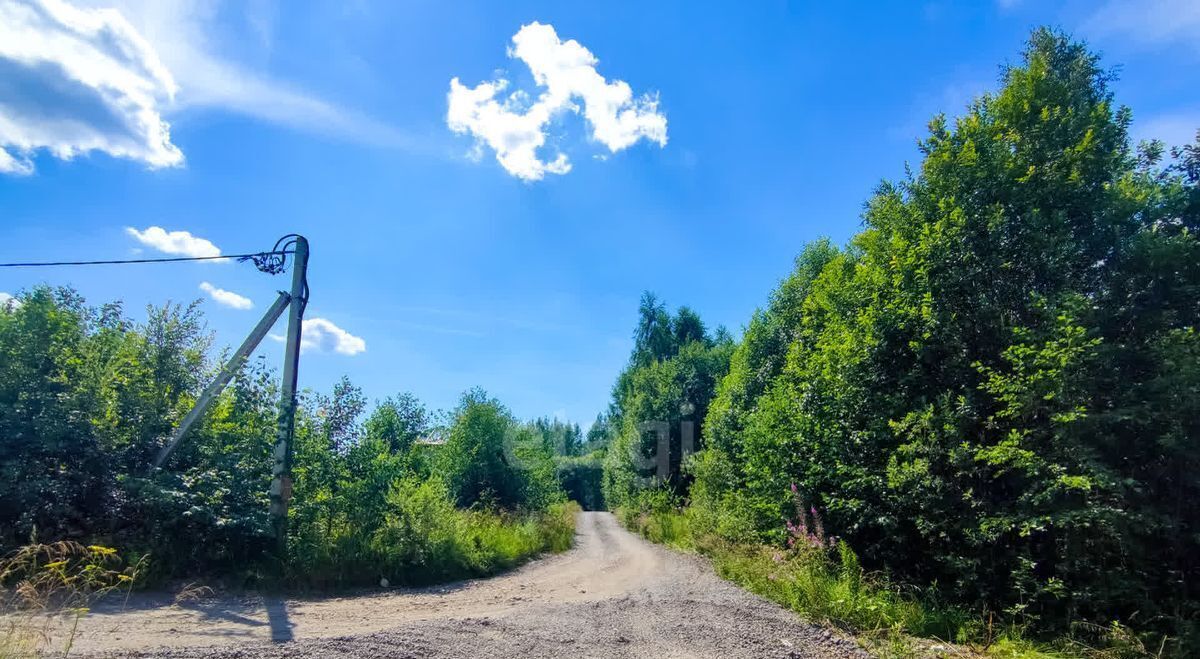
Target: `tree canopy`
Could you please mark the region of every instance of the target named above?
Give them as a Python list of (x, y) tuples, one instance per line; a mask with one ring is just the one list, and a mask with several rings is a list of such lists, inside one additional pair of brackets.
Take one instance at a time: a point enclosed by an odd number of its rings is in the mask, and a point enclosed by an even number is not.
[[(943, 596), (1043, 630), (1115, 621), (1195, 637), (1200, 577), (1200, 508), (1186, 504), (1200, 496), (1200, 242), (1200, 146), (1187, 146), (1169, 155), (1160, 143), (1130, 144), (1131, 111), (1114, 103), (1110, 74), (1084, 45), (1052, 30), (1034, 31), (1018, 63), (1003, 69), (998, 91), (980, 96), (956, 120), (937, 115), (919, 145), (923, 161), (903, 180), (882, 182), (864, 208), (864, 229), (841, 249), (823, 240), (804, 247), (792, 272), (751, 319), (708, 406), (702, 451), (689, 463), (695, 484), (681, 492), (714, 532), (732, 539), (782, 544), (794, 495), (814, 504), (830, 533), (844, 538), (870, 566), (922, 587), (937, 583)], [(653, 297), (644, 298), (633, 359), (613, 390), (626, 444), (636, 437), (636, 421), (680, 418), (672, 410), (695, 367), (709, 353), (678, 348), (665, 340), (672, 320)], [(622, 482), (626, 468), (612, 460), (609, 481)]]

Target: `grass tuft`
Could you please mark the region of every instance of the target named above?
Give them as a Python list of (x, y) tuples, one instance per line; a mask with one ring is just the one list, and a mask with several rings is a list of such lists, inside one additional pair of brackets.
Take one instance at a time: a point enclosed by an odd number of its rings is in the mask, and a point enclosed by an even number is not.
[[(34, 542), (19, 548), (0, 559), (0, 659), (38, 655), (51, 651), (61, 651), (64, 657), (70, 652), (79, 620), (85, 615), (95, 600), (114, 591), (124, 591), (127, 595), (145, 571), (145, 558), (130, 565), (122, 560), (115, 549), (99, 545), (86, 546), (69, 540), (47, 544)], [(49, 648), (51, 627), (61, 618), (66, 618), (69, 628), (61, 648)]]

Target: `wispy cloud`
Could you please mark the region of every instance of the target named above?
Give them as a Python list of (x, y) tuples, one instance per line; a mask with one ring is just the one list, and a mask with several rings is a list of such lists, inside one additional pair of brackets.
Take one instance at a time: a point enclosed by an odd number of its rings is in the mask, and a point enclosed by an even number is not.
[(415, 147), (416, 141), (409, 133), (307, 90), (292, 82), (279, 79), (267, 73), (228, 59), (221, 54), (228, 51), (228, 37), (217, 28), (218, 15), (241, 17), (253, 38), (246, 40), (262, 49), (268, 49), (273, 41), (276, 12), (272, 2), (244, 3), (227, 3), (222, 0), (79, 0), (97, 5), (117, 7), (154, 47), (180, 85), (172, 111), (213, 108), (245, 115), (291, 128), (373, 146), (406, 148)]
[(547, 128), (554, 118), (564, 113), (581, 113), (591, 129), (591, 138), (616, 153), (644, 138), (665, 147), (667, 140), (667, 119), (659, 110), (657, 95), (645, 95), (635, 98), (629, 85), (621, 80), (608, 81), (597, 70), (598, 59), (576, 40), (561, 41), (553, 27), (535, 22), (521, 28), (513, 37), (509, 56), (520, 60), (528, 66), (538, 87), (545, 88), (534, 101), (526, 91), (517, 90), (505, 95), (510, 83), (504, 77), (468, 88), (456, 77), (451, 80), (448, 98), (447, 125), (456, 133), (472, 135), (476, 140), (474, 155), (481, 156), (485, 146), (493, 150), (499, 163), (511, 174), (527, 181), (541, 180), (546, 174), (565, 174), (572, 168), (568, 156), (560, 151), (545, 160), (537, 154), (547, 144)]
[(1098, 8), (1082, 25), (1083, 32), (1093, 37), (1121, 37), (1141, 44), (1161, 47), (1171, 44), (1179, 44), (1200, 50), (1200, 4), (1192, 0), (1111, 0)]
[[(312, 350), (320, 352), (335, 352), (342, 355), (353, 356), (361, 353), (367, 350), (365, 340), (348, 332), (327, 319), (317, 317), (305, 319), (302, 324), (300, 348), (302, 352)], [(271, 339), (282, 342), (287, 338), (282, 335), (270, 334)]]
[(126, 233), (145, 245), (167, 254), (191, 257), (216, 257), (221, 255), (220, 249), (210, 241), (193, 235), (185, 230), (169, 231), (157, 226), (150, 226), (142, 232), (130, 226), (125, 229)]
[(42, 149), (63, 160), (93, 151), (143, 162), (154, 169), (182, 165), (183, 153), (172, 143), (167, 122), (163, 119), (164, 107), (171, 103), (177, 90), (175, 80), (148, 43), (119, 12), (109, 9), (79, 9), (60, 0), (0, 0), (0, 173), (26, 175), (34, 173), (33, 154)]
[(201, 282), (199, 288), (206, 293), (215, 301), (219, 304), (235, 309), (242, 310), (248, 310), (253, 308), (253, 302), (248, 298), (237, 293), (216, 287), (208, 282)]

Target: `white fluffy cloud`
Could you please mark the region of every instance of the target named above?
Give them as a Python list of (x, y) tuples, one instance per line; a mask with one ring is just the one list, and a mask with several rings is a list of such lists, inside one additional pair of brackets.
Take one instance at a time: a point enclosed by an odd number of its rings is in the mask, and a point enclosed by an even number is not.
[(0, 292), (0, 308), (10, 308), (10, 304), (12, 308), (20, 305), (20, 301), (10, 294), (6, 292)]
[(553, 27), (535, 22), (521, 28), (513, 37), (509, 56), (520, 60), (528, 66), (536, 83), (543, 91), (532, 102), (529, 94), (520, 90), (504, 95), (510, 83), (502, 78), (469, 88), (456, 77), (451, 80), (448, 101), (447, 123), (450, 130), (476, 137), (476, 155), (481, 154), (484, 144), (494, 150), (498, 161), (509, 173), (528, 181), (543, 179), (546, 173), (564, 174), (572, 168), (566, 155), (560, 151), (547, 161), (538, 156), (538, 151), (546, 146), (548, 126), (555, 117), (565, 112), (581, 113), (591, 130), (590, 137), (613, 153), (629, 147), (643, 138), (665, 147), (667, 140), (667, 119), (659, 110), (657, 96), (647, 95), (634, 97), (631, 87), (622, 80), (607, 81), (596, 69), (599, 60), (576, 40), (561, 41)]
[(128, 226), (125, 232), (143, 244), (168, 254), (192, 257), (215, 257), (221, 254), (220, 249), (208, 240), (194, 236), (189, 231), (169, 231), (157, 226), (152, 226), (142, 231)]
[(248, 298), (234, 292), (219, 288), (214, 286), (208, 282), (202, 282), (198, 287), (219, 304), (232, 308), (240, 310), (247, 310), (253, 308), (253, 302)]
[(34, 170), (30, 155), (42, 149), (63, 160), (93, 151), (140, 161), (153, 168), (176, 166), (183, 163), (183, 153), (171, 142), (168, 123), (162, 119), (162, 107), (171, 102), (177, 90), (176, 83), (153, 49), (119, 12), (109, 9), (79, 9), (60, 0), (0, 0), (0, 173), (29, 174)]
[(304, 320), (302, 328), (301, 350), (315, 349), (323, 352), (331, 351), (350, 356), (356, 355), (366, 350), (366, 342), (361, 338), (353, 335), (324, 318), (310, 318)]
[[(344, 355), (353, 356), (366, 351), (366, 342), (361, 338), (353, 335), (325, 318), (314, 317), (305, 319), (302, 324), (301, 341), (300, 347), (302, 352), (312, 350), (320, 352), (334, 352)], [(285, 336), (272, 334), (269, 338), (281, 342), (286, 340)]]

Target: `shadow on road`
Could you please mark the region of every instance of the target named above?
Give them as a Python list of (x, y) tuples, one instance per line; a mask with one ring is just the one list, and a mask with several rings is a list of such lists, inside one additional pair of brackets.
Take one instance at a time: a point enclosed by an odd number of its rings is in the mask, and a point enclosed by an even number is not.
[(243, 606), (235, 607), (241, 609), (241, 613), (233, 611), (226, 603), (219, 600), (199, 603), (187, 603), (179, 605), (208, 619), (221, 620), (249, 627), (269, 626), (270, 637), (273, 642), (284, 642), (293, 640), (294, 636), (293, 628), (295, 624), (290, 620), (286, 599), (279, 597), (263, 597), (262, 604), (267, 617), (266, 623), (250, 617), (244, 613), (251, 613), (254, 607), (247, 609)]
[(219, 602), (190, 602), (178, 604), (179, 607), (192, 611), (206, 618), (217, 619), (248, 626), (263, 626), (262, 622), (233, 611)]
[(272, 642), (285, 642), (293, 639), (293, 623), (289, 620), (286, 601), (277, 597), (272, 597), (264, 600)]

